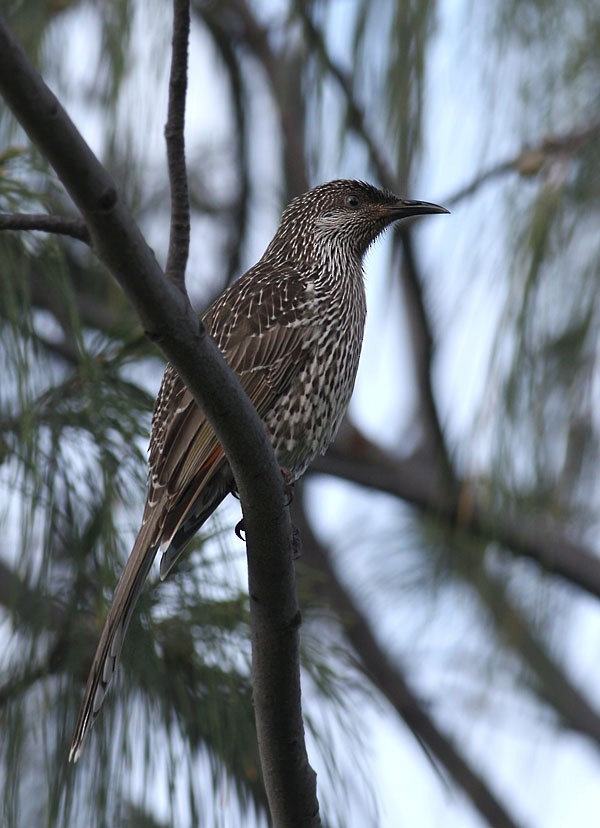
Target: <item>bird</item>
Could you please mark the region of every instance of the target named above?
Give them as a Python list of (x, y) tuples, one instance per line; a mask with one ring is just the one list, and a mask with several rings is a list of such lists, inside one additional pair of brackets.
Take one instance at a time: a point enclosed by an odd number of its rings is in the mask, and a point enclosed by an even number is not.
[[(340, 179), (324, 183), (293, 199), (282, 215), (279, 227), (260, 260), (222, 293), (204, 313), (202, 321), (263, 420), (285, 480), (290, 483), (298, 479), (317, 455), (324, 452), (333, 438), (349, 403), (358, 367), (366, 315), (363, 261), (366, 251), (390, 224), (407, 217), (448, 212), (444, 207), (428, 202), (401, 199), (391, 192), (362, 181)], [(223, 450), (211, 426), (172, 364), (167, 364), (153, 412), (148, 457), (147, 493), (141, 527), (115, 591), (89, 674), (68, 758), (76, 762), (103, 702), (118, 661), (126, 632), (137, 602), (158, 551), (162, 553), (160, 568), (161, 581), (172, 571), (188, 542), (229, 493), (235, 493), (235, 481)]]

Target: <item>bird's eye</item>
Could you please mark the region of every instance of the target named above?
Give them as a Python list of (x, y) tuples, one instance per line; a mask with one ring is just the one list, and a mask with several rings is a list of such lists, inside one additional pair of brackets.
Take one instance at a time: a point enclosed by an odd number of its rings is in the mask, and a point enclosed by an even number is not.
[(358, 197), (354, 195), (349, 195), (346, 199), (346, 205), (352, 208), (356, 208), (358, 207), (360, 202)]

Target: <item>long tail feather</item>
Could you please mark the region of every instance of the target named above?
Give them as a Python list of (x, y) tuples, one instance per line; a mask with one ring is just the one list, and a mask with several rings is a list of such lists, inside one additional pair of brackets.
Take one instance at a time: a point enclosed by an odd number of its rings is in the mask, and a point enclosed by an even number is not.
[(90, 671), (69, 755), (69, 761), (76, 762), (80, 755), (86, 738), (100, 710), (115, 669), (132, 615), (160, 545), (166, 548), (161, 563), (161, 579), (165, 578), (181, 555), (187, 542), (217, 507), (232, 487), (234, 481), (218, 445), (210, 456), (208, 462), (202, 465), (187, 490), (181, 493), (174, 508), (168, 510), (168, 492), (164, 489), (155, 501), (147, 500), (143, 523), (116, 589)]
[(149, 546), (147, 527), (142, 527), (134, 545), (133, 549), (118, 583), (90, 671), (69, 754), (69, 761), (76, 762), (80, 755), (86, 738), (99, 712), (115, 670), (129, 623), (158, 549), (157, 545)]
[(166, 579), (182, 555), (188, 542), (198, 531), (227, 495), (231, 487), (228, 481), (222, 488), (215, 491), (215, 495), (201, 512), (182, 523), (170, 542), (166, 547), (160, 561), (160, 577), (161, 581)]

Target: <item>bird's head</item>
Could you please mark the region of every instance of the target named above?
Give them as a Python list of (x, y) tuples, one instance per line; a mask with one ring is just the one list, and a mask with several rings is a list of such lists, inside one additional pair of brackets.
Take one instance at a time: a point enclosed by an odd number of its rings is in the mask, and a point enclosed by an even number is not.
[(293, 200), (283, 214), (280, 227), (274, 241), (279, 237), (294, 248), (296, 253), (302, 255), (304, 246), (308, 254), (335, 246), (337, 252), (343, 250), (361, 258), (371, 244), (387, 226), (398, 220), (418, 215), (449, 212), (444, 208), (428, 202), (405, 200), (388, 191), (382, 190), (362, 181), (350, 180), (334, 180), (316, 187)]

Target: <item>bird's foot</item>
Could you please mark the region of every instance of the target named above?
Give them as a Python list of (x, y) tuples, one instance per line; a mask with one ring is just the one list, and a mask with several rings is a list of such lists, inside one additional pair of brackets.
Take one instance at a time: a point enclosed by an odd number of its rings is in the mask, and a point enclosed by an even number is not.
[(244, 519), (242, 518), (236, 525), (234, 530), (236, 535), (241, 541), (245, 542), (246, 538), (245, 537), (245, 530)]
[(302, 553), (302, 541), (300, 532), (298, 528), (294, 525), (292, 525), (292, 559), (297, 560), (301, 557)]
[(285, 497), (285, 507), (289, 506), (292, 502), (295, 479), (291, 471), (286, 467), (281, 467), (280, 469), (282, 477)]
[[(293, 492), (295, 479), (292, 473), (285, 467), (280, 468), (283, 481), (285, 500), (285, 507), (289, 506), (293, 499)], [(293, 539), (294, 559), (301, 556), (301, 548), (299, 534), (297, 529), (293, 526)], [(245, 532), (244, 519), (242, 518), (236, 525), (234, 530), (237, 537), (241, 540), (245, 542)], [(232, 494), (239, 499), (239, 495), (234, 487)]]

